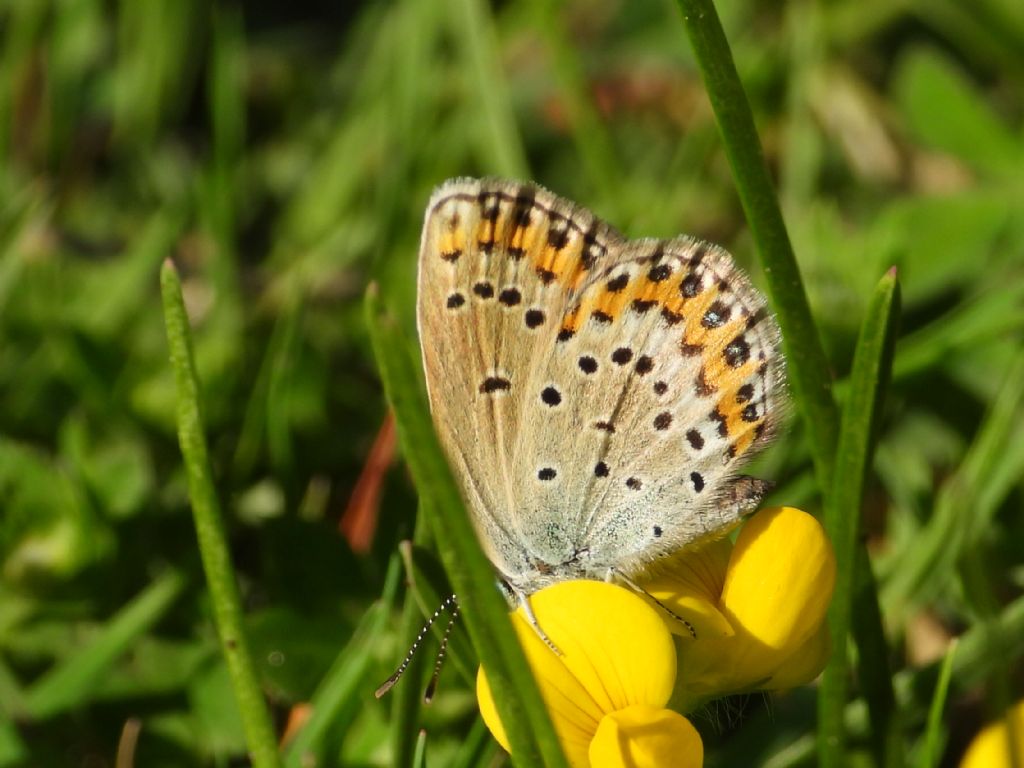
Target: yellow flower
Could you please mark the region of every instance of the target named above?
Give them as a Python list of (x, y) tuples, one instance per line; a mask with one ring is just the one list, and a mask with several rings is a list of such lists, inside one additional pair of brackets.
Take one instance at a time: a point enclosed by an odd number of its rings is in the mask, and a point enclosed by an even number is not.
[(989, 724), (972, 740), (960, 764), (960, 768), (1008, 768), (1012, 765), (1011, 756), (1011, 748), (1015, 754), (1024, 757), (1024, 699), (1013, 706), (1001, 719)]
[[(513, 623), (570, 764), (575, 767), (609, 768), (618, 767), (645, 768), (666, 765), (685, 767), (702, 765), (703, 749), (699, 735), (686, 718), (665, 708), (674, 687), (676, 672), (676, 655), (671, 636), (657, 612), (634, 593), (612, 584), (590, 581), (574, 581), (555, 584), (531, 596), (531, 606), (540, 625), (562, 654), (558, 655), (543, 643), (520, 608), (513, 616)], [(483, 667), (477, 677), (477, 695), (483, 720), (499, 742), (508, 750), (509, 743), (497, 713)]]
[(692, 625), (697, 639), (681, 621), (665, 616), (669, 628), (678, 636), (680, 676), (672, 705), (688, 712), (712, 698), (743, 691), (785, 689), (808, 682), (820, 673), (830, 653), (828, 630), (824, 620), (835, 582), (835, 557), (822, 526), (812, 516), (791, 507), (763, 509), (745, 523), (734, 546), (726, 539), (665, 559), (642, 584), (655, 599)]

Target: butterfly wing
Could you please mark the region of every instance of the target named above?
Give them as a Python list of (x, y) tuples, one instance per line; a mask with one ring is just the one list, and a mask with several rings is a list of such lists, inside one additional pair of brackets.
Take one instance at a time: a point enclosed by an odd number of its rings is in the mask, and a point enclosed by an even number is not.
[(513, 584), (548, 554), (535, 541), (524, 507), (532, 502), (517, 474), (524, 434), (544, 425), (530, 421), (542, 393), (530, 391), (527, 382), (544, 377), (563, 317), (589, 276), (616, 257), (623, 241), (614, 230), (583, 209), (535, 185), (491, 179), (454, 179), (438, 187), (428, 205), (420, 248), (417, 313), (428, 393), (437, 433), (457, 477), (489, 558)]
[(428, 391), (437, 432), (456, 473), (489, 557), (510, 584), (526, 594), (551, 581), (576, 577), (602, 577), (612, 568), (629, 574), (656, 557), (728, 528), (759, 499), (759, 486), (735, 474), (770, 434), (783, 400), (783, 373), (776, 322), (765, 310), (764, 301), (721, 248), (689, 239), (627, 241), (586, 210), (534, 185), (496, 180), (458, 179), (440, 186), (428, 206), (420, 254), (418, 316)]
[[(684, 236), (669, 241), (645, 240), (629, 242), (616, 261), (593, 273), (563, 318), (547, 377), (567, 388), (573, 407), (571, 419), (577, 434), (573, 460), (559, 493), (576, 501), (564, 516), (592, 576), (612, 568), (630, 574), (657, 557), (727, 529), (758, 503), (765, 484), (736, 474), (771, 436), (784, 405), (784, 368), (778, 328), (761, 297), (723, 249)], [(532, 452), (542, 456), (562, 445), (556, 432), (534, 431)]]

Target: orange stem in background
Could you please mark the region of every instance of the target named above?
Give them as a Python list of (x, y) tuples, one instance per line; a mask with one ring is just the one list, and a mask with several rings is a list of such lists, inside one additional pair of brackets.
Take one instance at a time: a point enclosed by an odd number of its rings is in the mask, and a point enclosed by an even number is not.
[(384, 477), (395, 456), (396, 438), (394, 415), (389, 411), (379, 429), (359, 477), (353, 489), (346, 509), (339, 521), (339, 529), (354, 553), (364, 554), (370, 550), (377, 527), (380, 500)]

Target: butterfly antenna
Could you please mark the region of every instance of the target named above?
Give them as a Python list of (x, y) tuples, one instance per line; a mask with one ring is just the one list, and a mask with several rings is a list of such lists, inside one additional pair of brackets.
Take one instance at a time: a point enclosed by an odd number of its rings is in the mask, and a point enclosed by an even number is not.
[[(447, 597), (428, 619), (414, 640), (406, 655), (395, 671), (375, 692), (375, 697), (379, 699), (395, 685), (408, 667), (427, 633), (442, 613), (446, 611), (453, 605), (457, 614), (458, 608), (456, 600), (456, 595), (452, 594)], [(446, 629), (445, 638), (447, 638), (448, 631)]]
[(446, 656), (449, 639), (453, 628), (459, 616), (459, 606), (456, 604), (452, 611), (451, 616), (443, 635), (435, 662), (434, 670), (430, 680), (424, 693), (424, 703), (428, 704), (431, 702), (436, 691), (440, 673)]
[(613, 569), (613, 573), (632, 589), (648, 597), (668, 614), (683, 624), (687, 629), (693, 639), (697, 639), (697, 634), (694, 627), (690, 622), (673, 611), (666, 605), (648, 592), (618, 569)]

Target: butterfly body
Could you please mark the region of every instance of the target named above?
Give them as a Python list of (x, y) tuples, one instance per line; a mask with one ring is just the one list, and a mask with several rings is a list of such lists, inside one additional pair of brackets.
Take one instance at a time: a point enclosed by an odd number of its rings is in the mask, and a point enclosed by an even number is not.
[(511, 590), (525, 596), (548, 584), (574, 578), (604, 579), (615, 572), (628, 579), (659, 558), (711, 536), (721, 535), (759, 502), (765, 484), (737, 472), (771, 435), (784, 399), (778, 328), (761, 298), (722, 248), (691, 238), (628, 240), (587, 210), (532, 184), (490, 179), (454, 179), (437, 188), (426, 211), (419, 261), (417, 314), (429, 397), (435, 425), (488, 555)]

